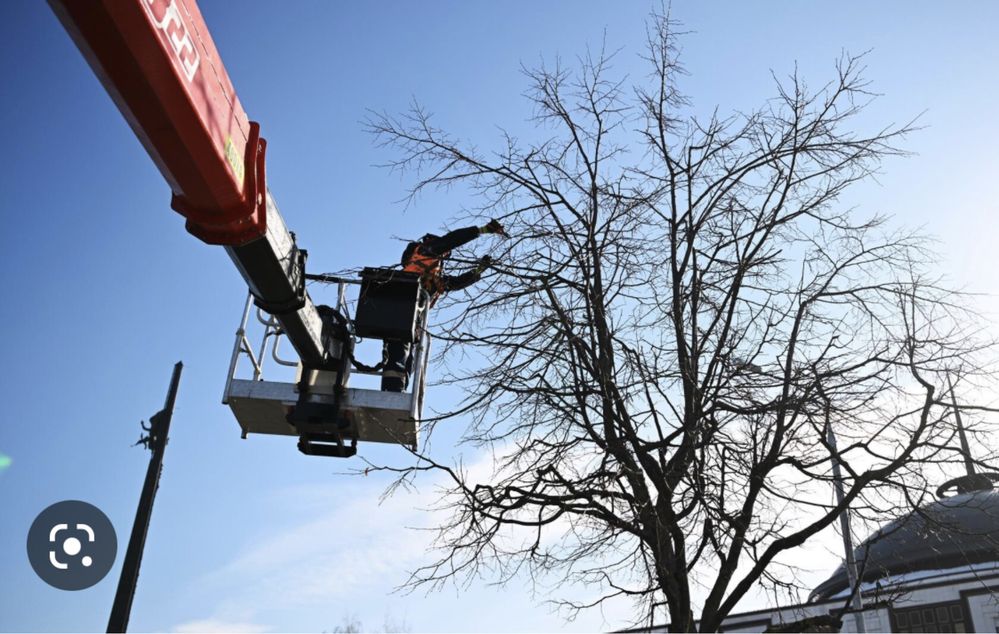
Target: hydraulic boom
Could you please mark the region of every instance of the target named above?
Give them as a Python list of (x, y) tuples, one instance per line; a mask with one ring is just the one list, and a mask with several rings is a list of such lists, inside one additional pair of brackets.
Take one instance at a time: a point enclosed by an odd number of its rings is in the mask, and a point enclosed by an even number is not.
[[(171, 207), (185, 218), (187, 231), (206, 243), (224, 247), (248, 286), (250, 292), (236, 338), (223, 397), (245, 436), (250, 433), (297, 436), (299, 450), (306, 454), (346, 458), (355, 455), (358, 441), (400, 444), (417, 450), (430, 342), (425, 326), (429, 298), (416, 275), (382, 268), (362, 271), (355, 319), (348, 318), (344, 293), (347, 280), (340, 280), (337, 306), (315, 306), (306, 291), (305, 251), (298, 248), (268, 190), (266, 178), (266, 146), (258, 124), (247, 119), (195, 0), (49, 0), (50, 5), (172, 189)], [(412, 343), (414, 367), (411, 392), (387, 392), (350, 386), (355, 341), (362, 337)], [(268, 343), (275, 363), (299, 367), (294, 384), (263, 376)], [(271, 316), (256, 315), (265, 330), (255, 355), (245, 332), (254, 305)], [(279, 358), (278, 344), (284, 334), (298, 353), (299, 362)], [(377, 369), (357, 364), (357, 373), (378, 374)], [(239, 378), (248, 361), (253, 374), (248, 378)]]
[(274, 315), (305, 365), (316, 368), (328, 367), (337, 351), (324, 337), (324, 323), (305, 289), (305, 252), (298, 248), (267, 188), (265, 166), (266, 145), (258, 124), (249, 120), (241, 105), (196, 3), (192, 0), (49, 0), (52, 8), (132, 128), (173, 191), (171, 207), (187, 219), (186, 229), (205, 243), (224, 246), (260, 307)]

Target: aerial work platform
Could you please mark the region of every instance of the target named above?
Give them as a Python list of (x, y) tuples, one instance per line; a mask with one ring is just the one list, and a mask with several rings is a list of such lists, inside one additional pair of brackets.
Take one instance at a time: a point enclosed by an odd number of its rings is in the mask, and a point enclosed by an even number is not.
[[(49, 0), (51, 7), (171, 188), (171, 208), (185, 218), (187, 230), (204, 243), (224, 247), (250, 291), (237, 335), (223, 397), (235, 415), (244, 435), (255, 433), (299, 436), (299, 449), (307, 454), (346, 457), (354, 454), (359, 440), (417, 446), (430, 338), (424, 332), (429, 299), (417, 276), (390, 269), (363, 269), (360, 280), (326, 279), (340, 284), (336, 307), (315, 304), (306, 289), (306, 250), (299, 247), (275, 203), (266, 179), (266, 143), (259, 124), (248, 119), (195, 0), (149, 0), (81, 2), (73, 0)], [(412, 389), (408, 392), (384, 392), (347, 385), (352, 372), (378, 374), (353, 359), (354, 344), (362, 338), (410, 345), (407, 369), (412, 368)], [(298, 367), (298, 377), (287, 382), (263, 372), (268, 350), (276, 366)], [(360, 284), (357, 317), (349, 319), (344, 300), (345, 284)], [(253, 308), (264, 332), (258, 348), (252, 347), (246, 331)], [(287, 339), (296, 360), (281, 359), (278, 346)], [(276, 374), (288, 376), (290, 368)]]
[[(405, 444), (416, 450), (418, 433), (419, 408), (411, 393), (398, 393), (356, 388), (348, 388), (341, 406), (344, 418), (349, 422), (348, 435), (360, 441)], [(294, 384), (269, 381), (236, 380), (229, 385), (228, 402), (244, 434), (269, 434), (297, 436), (299, 430), (285, 419), (298, 401), (298, 392)], [(333, 395), (331, 390), (328, 394), (311, 394), (310, 401), (333, 406)]]
[[(252, 293), (248, 296), (236, 337), (223, 399), (233, 412), (245, 438), (250, 434), (267, 434), (299, 437), (299, 449), (306, 454), (348, 457), (355, 454), (357, 442), (374, 442), (404, 445), (415, 451), (418, 446), (430, 342), (425, 326), (428, 298), (414, 275), (385, 269), (365, 269), (360, 281), (333, 278), (338, 285), (337, 315), (346, 315), (348, 310), (345, 299), (346, 285), (361, 284), (356, 319), (341, 319), (343, 327), (331, 333), (336, 367), (323, 369), (305, 367), (301, 362), (280, 358), (280, 346), (285, 334), (278, 320), (255, 306)], [(409, 341), (412, 345), (413, 372), (410, 389), (401, 393), (349, 386), (351, 375), (379, 375), (378, 369), (353, 363), (354, 344), (359, 340), (359, 333), (380, 339)], [(270, 364), (296, 368), (295, 381), (266, 379), (265, 371)], [(261, 340), (254, 349), (246, 332), (253, 316), (263, 328)]]

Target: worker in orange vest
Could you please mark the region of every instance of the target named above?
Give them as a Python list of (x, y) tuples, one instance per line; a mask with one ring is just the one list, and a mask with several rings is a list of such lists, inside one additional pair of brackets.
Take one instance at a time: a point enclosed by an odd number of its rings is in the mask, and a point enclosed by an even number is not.
[[(506, 233), (499, 222), (494, 219), (482, 227), (473, 226), (454, 230), (443, 236), (427, 234), (418, 241), (409, 243), (404, 251), (401, 260), (404, 271), (419, 274), (422, 286), (430, 295), (429, 307), (433, 305), (442, 293), (465, 288), (479, 280), (483, 271), (492, 263), (488, 255), (479, 259), (476, 267), (459, 275), (453, 276), (444, 274), (445, 263), (452, 250), (470, 242), (482, 235), (491, 234), (505, 237)], [(400, 392), (406, 389), (412, 368), (411, 342), (385, 341), (383, 348), (382, 390)]]

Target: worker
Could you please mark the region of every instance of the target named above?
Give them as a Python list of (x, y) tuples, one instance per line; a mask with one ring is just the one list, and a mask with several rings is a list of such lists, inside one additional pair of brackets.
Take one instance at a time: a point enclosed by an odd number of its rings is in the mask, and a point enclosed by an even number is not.
[[(454, 276), (444, 274), (444, 266), (452, 250), (468, 243), (482, 235), (493, 234), (503, 237), (507, 235), (499, 222), (494, 219), (482, 227), (472, 226), (454, 230), (443, 236), (427, 234), (418, 241), (410, 242), (404, 250), (401, 261), (404, 271), (419, 274), (422, 287), (430, 296), (428, 307), (433, 305), (442, 293), (466, 288), (480, 279), (482, 272), (493, 262), (487, 254), (479, 259), (476, 267), (464, 273)], [(412, 368), (411, 343), (407, 341), (385, 341), (383, 347), (382, 390), (400, 392), (406, 389)]]

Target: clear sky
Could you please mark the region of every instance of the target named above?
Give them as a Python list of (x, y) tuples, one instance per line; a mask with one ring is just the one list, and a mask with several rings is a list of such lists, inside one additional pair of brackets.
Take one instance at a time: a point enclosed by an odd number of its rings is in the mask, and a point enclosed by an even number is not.
[[(4, 137), (0, 189), (0, 324), (0, 408), (0, 630), (104, 630), (120, 567), (89, 591), (57, 591), (36, 578), (25, 557), (25, 535), (36, 514), (55, 501), (80, 498), (104, 509), (117, 528), (123, 553), (149, 454), (130, 446), (139, 436), (139, 422), (161, 407), (174, 361), (186, 364), (131, 622), (132, 631), (330, 630), (352, 615), (376, 631), (388, 621), (416, 631), (591, 630), (626, 626), (627, 605), (613, 605), (566, 624), (543, 603), (553, 589), (489, 586), (487, 580), (429, 596), (390, 594), (426, 556), (427, 535), (409, 527), (433, 525), (434, 482), (378, 505), (385, 481), (338, 474), (355, 463), (301, 456), (290, 439), (253, 437), (240, 441), (237, 425), (220, 399), (245, 288), (225, 254), (190, 237), (169, 205), (168, 187), (48, 7), (40, 1), (2, 1), (0, 129)], [(260, 121), (268, 141), (268, 182), (288, 224), (310, 254), (310, 270), (330, 271), (396, 261), (401, 244), (393, 236), (415, 237), (444, 225), (461, 208), (475, 203), (459, 192), (424, 197), (407, 209), (398, 203), (408, 182), (374, 165), (391, 158), (362, 130), (366, 109), (401, 112), (414, 97), (436, 113), (438, 124), (487, 148), (498, 141), (497, 125), (529, 135), (520, 66), (559, 56), (570, 62), (589, 45), (621, 48), (614, 70), (640, 81), (644, 19), (653, 4), (644, 2), (283, 2), (202, 0), (201, 9), (250, 119)], [(992, 2), (675, 2), (672, 11), (691, 33), (682, 41), (689, 76), (682, 87), (702, 111), (748, 109), (772, 94), (771, 70), (782, 75), (797, 67), (815, 87), (829, 79), (840, 51), (865, 52), (874, 90), (885, 94), (871, 109), (871, 121), (900, 122), (921, 113), (926, 127), (905, 145), (917, 156), (889, 161), (880, 180), (855, 189), (845, 204), (890, 213), (939, 237), (944, 269), (957, 284), (991, 295), (998, 292), (999, 174), (999, 4)], [(407, 460), (402, 450), (368, 445), (360, 449), (374, 461)], [(445, 433), (433, 449), (439, 459), (462, 454), (469, 465), (482, 457), (450, 446)], [(836, 556), (818, 548), (813, 557), (818, 582), (836, 565)], [(431, 390), (430, 406), (444, 406), (453, 395)], [(999, 304), (988, 296), (983, 306), (995, 312)]]

